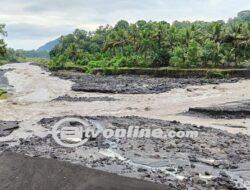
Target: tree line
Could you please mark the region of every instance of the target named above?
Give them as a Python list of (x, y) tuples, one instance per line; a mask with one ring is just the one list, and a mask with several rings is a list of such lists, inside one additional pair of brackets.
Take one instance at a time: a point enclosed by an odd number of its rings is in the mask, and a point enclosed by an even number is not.
[[(1, 38), (0, 41), (0, 64), (14, 62), (24, 62), (30, 59), (36, 58), (49, 59), (49, 53), (46, 51), (29, 50), (25, 50), (19, 49), (15, 50), (11, 48), (7, 48), (7, 44), (5, 43), (3, 38)], [(7, 32), (5, 30), (5, 26), (4, 24), (0, 24), (0, 37), (5, 37), (7, 36)]]
[(227, 22), (222, 21), (210, 22), (199, 21), (193, 22), (180, 22), (176, 21), (171, 24), (164, 21), (158, 22), (140, 20), (140, 21), (131, 24), (124, 20), (119, 21), (114, 27), (110, 26), (100, 26), (95, 32), (89, 32), (77, 29), (71, 34), (61, 37), (60, 42), (50, 53), (52, 60), (51, 67), (62, 67), (68, 63), (79, 65), (83, 65), (91, 68), (100, 67), (164, 67), (168, 66), (192, 68), (193, 67), (232, 67), (239, 66), (241, 63), (248, 62), (250, 57), (250, 11), (243, 11), (238, 14), (238, 17), (231, 19)]
[[(188, 68), (199, 67), (238, 67), (245, 63), (249, 63), (250, 55), (250, 11), (241, 11), (236, 18), (228, 19), (228, 22), (221, 21), (211, 22), (198, 21), (192, 22), (187, 21), (181, 22), (176, 21), (171, 24), (164, 21), (159, 22), (147, 21), (141, 20), (135, 23), (129, 23), (124, 20), (119, 21), (115, 26), (101, 26), (95, 31), (91, 32), (77, 29), (71, 34), (61, 37), (59, 43), (50, 53), (51, 60), (49, 64), (51, 68), (59, 68), (69, 64), (74, 66), (83, 66), (88, 68), (107, 67), (167, 67), (167, 66)], [(0, 39), (0, 61), (14, 62), (21, 58), (48, 57), (48, 52), (43, 52), (18, 50), (14, 50), (7, 47), (3, 39)], [(8, 35), (4, 29), (5, 25), (0, 24), (0, 37)]]
[[(6, 54), (6, 45), (3, 39), (1, 37), (0, 42), (0, 58)], [(4, 31), (5, 25), (4, 24), (0, 24), (0, 36), (6, 36), (6, 34), (7, 34), (5, 30)]]

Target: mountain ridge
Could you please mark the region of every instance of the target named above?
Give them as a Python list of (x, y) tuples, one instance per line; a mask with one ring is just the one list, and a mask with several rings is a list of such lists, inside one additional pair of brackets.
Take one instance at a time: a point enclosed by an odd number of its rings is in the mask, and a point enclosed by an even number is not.
[(53, 40), (49, 42), (48, 42), (42, 46), (37, 49), (37, 51), (45, 51), (50, 52), (58, 43), (59, 45), (60, 38), (56, 38), (58, 39)]

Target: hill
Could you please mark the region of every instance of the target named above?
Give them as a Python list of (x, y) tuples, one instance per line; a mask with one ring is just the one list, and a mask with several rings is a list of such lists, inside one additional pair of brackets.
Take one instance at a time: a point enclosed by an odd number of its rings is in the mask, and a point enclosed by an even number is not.
[(59, 43), (60, 39), (58, 37), (58, 39), (51, 41), (42, 46), (37, 49), (37, 51), (45, 51), (49, 52), (50, 51)]

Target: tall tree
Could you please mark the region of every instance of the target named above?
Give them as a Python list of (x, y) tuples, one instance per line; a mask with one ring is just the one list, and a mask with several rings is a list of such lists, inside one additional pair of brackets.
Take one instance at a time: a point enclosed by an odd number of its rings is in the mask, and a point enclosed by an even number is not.
[[(7, 50), (6, 49), (6, 45), (3, 39), (0, 38), (0, 54), (1, 57), (5, 55)], [(5, 25), (1, 24), (0, 25), (0, 37), (2, 36), (6, 36), (7, 34), (5, 30), (3, 29), (5, 29)]]

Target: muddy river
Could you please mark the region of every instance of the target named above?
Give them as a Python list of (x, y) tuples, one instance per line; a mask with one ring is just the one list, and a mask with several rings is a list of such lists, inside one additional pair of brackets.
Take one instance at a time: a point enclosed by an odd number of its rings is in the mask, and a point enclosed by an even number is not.
[[(185, 113), (191, 108), (216, 106), (231, 102), (242, 102), (250, 99), (250, 80), (242, 79), (232, 83), (227, 83), (196, 85), (188, 85), (183, 88), (174, 88), (166, 92), (154, 94), (119, 94), (72, 91), (73, 81), (60, 78), (37, 66), (27, 63), (20, 63), (16, 64), (8, 64), (0, 67), (0, 87), (8, 90), (8, 98), (0, 100), (0, 121), (19, 121), (19, 128), (6, 136), (0, 137), (0, 142), (11, 142), (14, 147), (20, 139), (36, 138), (17, 147), (15, 152), (22, 152), (27, 154), (53, 157), (63, 160), (69, 160), (74, 163), (82, 164), (91, 167), (132, 177), (149, 178), (149, 180), (161, 183), (168, 183), (166, 177), (158, 179), (160, 175), (165, 176), (170, 176), (170, 181), (176, 179), (181, 181), (193, 171), (206, 170), (209, 175), (199, 173), (200, 179), (208, 179), (219, 174), (220, 168), (214, 169), (216, 159), (223, 160), (228, 156), (227, 151), (234, 151), (236, 155), (239, 146), (247, 157), (235, 158), (225, 169), (234, 169), (233, 165), (236, 160), (244, 160), (235, 171), (231, 171), (230, 175), (235, 176), (240, 183), (246, 185), (250, 180), (249, 172), (250, 168), (248, 160), (249, 151), (250, 117), (243, 117), (231, 119), (227, 118), (216, 118)], [(121, 142), (121, 146), (118, 141), (104, 143), (109, 144), (109, 148), (100, 150), (90, 144), (84, 148), (76, 148), (73, 152), (62, 149), (48, 140), (51, 125), (46, 121), (50, 118), (54, 122), (61, 117), (74, 115), (86, 117), (104, 126), (115, 121), (126, 125), (130, 122), (134, 124), (149, 123), (150, 126), (165, 125), (188, 128), (192, 129), (196, 127), (202, 126), (205, 137), (199, 139), (199, 148), (203, 153), (196, 153), (196, 169), (185, 160), (191, 160), (189, 152), (179, 154), (181, 147), (173, 147), (173, 153), (161, 148), (165, 146), (173, 146), (174, 141), (167, 145), (163, 143), (157, 151), (154, 146), (159, 146), (159, 142), (146, 142), (153, 145), (147, 148), (147, 153), (141, 147), (145, 142), (135, 141), (132, 144), (128, 142)], [(226, 141), (221, 149), (217, 144), (210, 150), (212, 141), (220, 142), (223, 137)], [(95, 164), (94, 159), (99, 160), (99, 164)], [(211, 151), (205, 154), (202, 149)], [(242, 136), (234, 135), (240, 132)], [(106, 157), (116, 159), (111, 161)], [(42, 123), (40, 120), (47, 118)], [(85, 164), (81, 161), (84, 157)], [(123, 116), (129, 116), (120, 120)], [(131, 145), (138, 147), (133, 149)], [(234, 138), (236, 142), (231, 142)], [(207, 156), (211, 154), (215, 157)], [(221, 164), (223, 168), (226, 164)], [(240, 180), (239, 176), (244, 176)], [(231, 143), (231, 147), (227, 145)], [(187, 147), (192, 150), (192, 147)]]
[[(190, 107), (206, 107), (225, 103), (250, 99), (250, 80), (241, 80), (235, 83), (224, 83), (216, 85), (188, 86), (183, 89), (174, 89), (168, 92), (157, 94), (110, 94), (79, 92), (71, 91), (72, 82), (54, 77), (39, 67), (25, 63), (20, 64), (11, 64), (0, 67), (2, 69), (10, 69), (4, 74), (8, 80), (9, 84), (12, 88), (8, 100), (1, 100), (0, 120), (11, 120), (24, 121), (39, 120), (45, 117), (69, 115), (95, 116), (99, 115), (112, 116), (138, 116), (156, 119), (169, 120), (176, 120), (181, 122), (218, 128), (234, 133), (240, 132), (249, 134), (250, 130), (250, 118), (229, 120), (227, 119), (216, 119), (201, 117), (186, 116), (180, 113), (187, 112)], [(64, 95), (68, 95), (72, 97), (111, 97), (117, 101), (95, 101), (91, 102), (81, 101), (76, 102), (52, 101), (53, 99)], [(227, 126), (242, 126), (239, 128), (233, 127), (231, 128)]]

